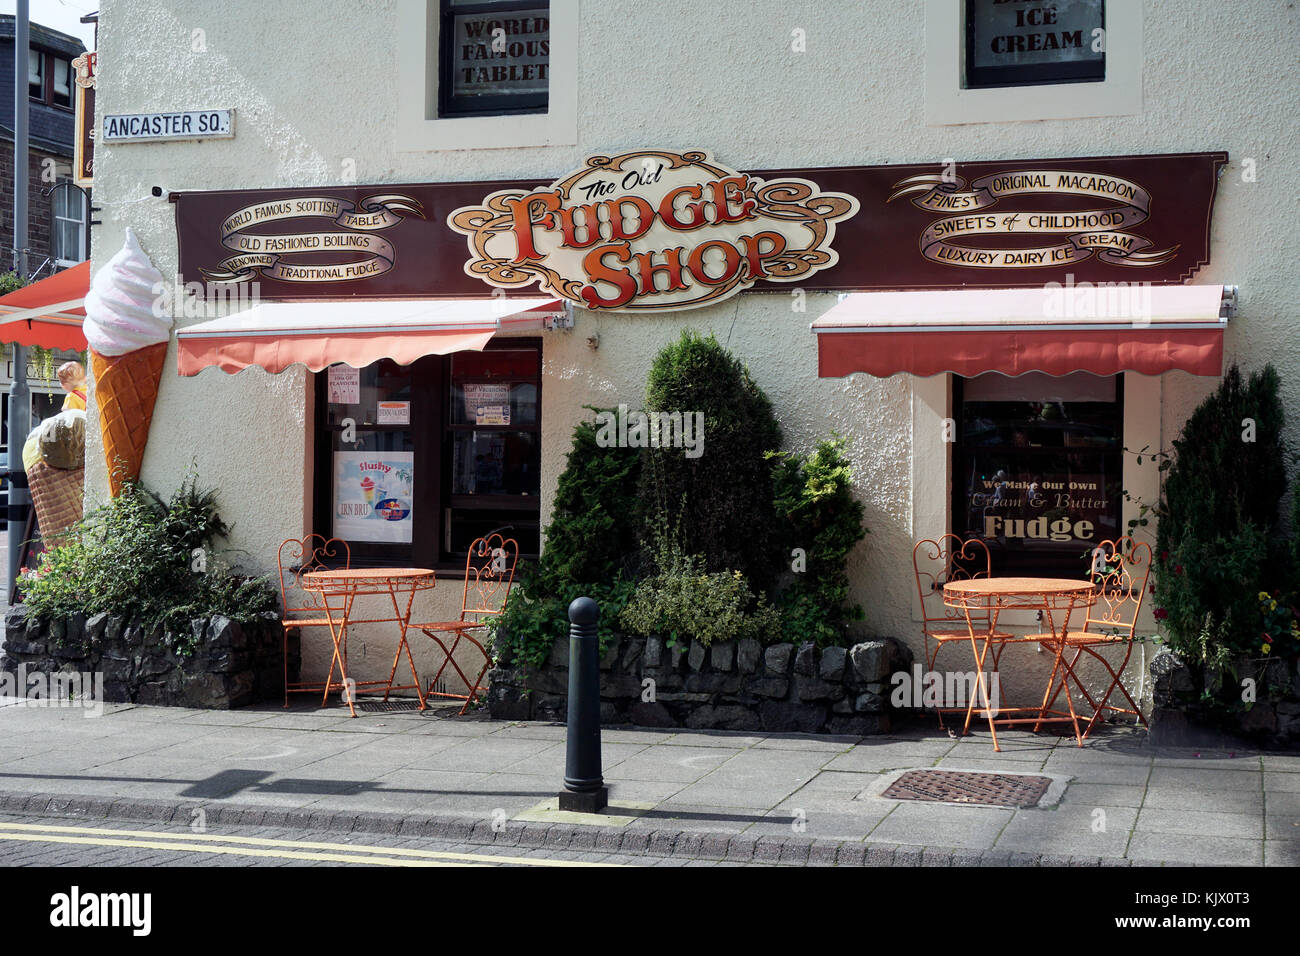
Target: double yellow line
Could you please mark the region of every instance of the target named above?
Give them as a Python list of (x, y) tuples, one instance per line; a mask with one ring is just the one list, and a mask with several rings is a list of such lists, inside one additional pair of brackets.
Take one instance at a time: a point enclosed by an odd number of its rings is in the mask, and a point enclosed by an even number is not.
[(609, 866), (617, 865), (550, 859), (431, 851), (403, 848), (204, 834), (28, 824), (0, 823), (0, 841), (8, 841), (161, 850), (186, 853), (200, 853), (384, 866), (417, 867), (506, 865), (573, 867)]

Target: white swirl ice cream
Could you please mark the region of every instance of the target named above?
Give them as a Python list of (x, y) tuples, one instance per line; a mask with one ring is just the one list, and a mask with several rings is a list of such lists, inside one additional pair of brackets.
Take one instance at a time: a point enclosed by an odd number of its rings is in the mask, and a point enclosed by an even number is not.
[(95, 274), (85, 301), (86, 318), (82, 326), (90, 349), (104, 356), (118, 356), (169, 340), (172, 317), (156, 315), (154, 308), (164, 278), (143, 251), (133, 230), (127, 227), (125, 245)]

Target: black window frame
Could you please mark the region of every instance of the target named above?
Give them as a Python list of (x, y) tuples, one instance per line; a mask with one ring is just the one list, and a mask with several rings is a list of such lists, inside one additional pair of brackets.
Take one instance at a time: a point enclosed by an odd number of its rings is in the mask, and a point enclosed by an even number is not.
[[(969, 469), (969, 460), (964, 431), (965, 376), (953, 375), (952, 416), (958, 434), (950, 445), (951, 486), (950, 491), (951, 531), (964, 539), (976, 537), (989, 547), (993, 576), (1019, 576), (1084, 578), (1091, 567), (1086, 550), (1076, 542), (1053, 549), (1036, 552), (1025, 552), (1001, 547), (996, 541), (983, 537), (983, 529), (968, 528), (966, 518), (969, 501), (964, 476)], [(1114, 496), (1117, 521), (1116, 537), (1125, 533), (1123, 525), (1123, 434), (1125, 401), (1124, 392), (1125, 376), (1121, 373), (1111, 377), (1115, 383), (1115, 403), (1118, 420), (1118, 439), (1115, 449), (1090, 453), (1106, 455), (1114, 467), (1120, 486)], [(1014, 452), (1029, 457), (1061, 453), (1057, 447), (1014, 448)], [(979, 446), (986, 451), (997, 446)], [(1098, 536), (1097, 543), (1106, 538)]]
[[(544, 114), (549, 111), (550, 69), (547, 78), (547, 91), (540, 93), (485, 95), (472, 97), (472, 107), (462, 103), (465, 98), (452, 94), (452, 73), (454, 61), (454, 19), (455, 15), (494, 14), (503, 15), (546, 8), (548, 22), (550, 18), (550, 0), (515, 0), (511, 2), (454, 4), (453, 0), (436, 0), (439, 4), (438, 82), (437, 117), (447, 119), (495, 116)], [(552, 63), (548, 54), (548, 67)]]
[[(347, 541), (354, 566), (401, 567), (429, 567), (446, 576), (464, 574), (467, 551), (455, 551), (448, 548), (449, 508), (507, 513), (501, 525), (504, 536), (519, 539), (521, 561), (536, 559), (539, 553), (527, 549), (519, 532), (535, 530), (540, 547), (541, 495), (511, 496), (509, 502), (496, 495), (476, 502), (451, 494), (453, 453), (452, 440), (457, 430), (533, 432), (537, 435), (537, 462), (542, 458), (542, 338), (529, 337), (490, 340), (482, 352), (527, 350), (537, 353), (535, 378), (503, 377), (500, 382), (529, 382), (536, 387), (537, 414), (535, 423), (504, 426), (451, 425), (452, 354), (425, 356), (411, 363), (411, 424), (358, 426), (358, 432), (411, 431), (416, 485), (413, 496), (412, 544)], [(327, 368), (315, 375), (313, 503), (311, 510), (313, 531), (327, 538), (333, 537), (333, 433), (342, 429), (329, 424)], [(421, 483), (421, 475), (437, 475), (436, 489)], [(436, 430), (436, 438), (419, 440), (418, 433), (431, 427)]]
[[(1106, 70), (1106, 53), (1103, 49), (1100, 63), (1090, 61), (1070, 63), (1047, 63), (1000, 67), (977, 67), (972, 65), (975, 61), (975, 14), (973, 0), (963, 0), (964, 49), (965, 53), (962, 74), (962, 86), (966, 89), (988, 89), (1098, 82), (1104, 82)], [(1101, 30), (1105, 30), (1106, 0), (1101, 0)]]

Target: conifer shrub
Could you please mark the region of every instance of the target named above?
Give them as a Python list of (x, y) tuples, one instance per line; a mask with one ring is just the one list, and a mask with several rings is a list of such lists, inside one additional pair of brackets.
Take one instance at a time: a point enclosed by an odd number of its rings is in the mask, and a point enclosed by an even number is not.
[(1286, 582), (1294, 547), (1280, 527), (1280, 505), (1287, 486), (1282, 430), (1284, 423), (1277, 371), (1270, 365), (1244, 379), (1236, 365), (1228, 370), (1219, 388), (1196, 409), (1173, 444), (1174, 454), (1164, 482), (1154, 568), (1157, 615), (1165, 620), (1168, 643), (1187, 660), (1217, 669), (1236, 656), (1267, 656), (1259, 594), (1294, 588), (1294, 582)]
[(546, 660), (556, 640), (568, 633), (567, 606), (580, 595), (593, 598), (601, 608), (600, 633), (604, 648), (631, 593), (639, 559), (638, 528), (634, 516), (641, 459), (636, 449), (600, 446), (594, 424), (586, 420), (576, 426), (565, 470), (558, 480), (552, 520), (545, 530), (545, 542), (540, 560), (523, 565), (503, 615), (493, 621), (493, 646), (498, 660), (538, 667)]
[(703, 449), (696, 457), (688, 457), (686, 448), (646, 448), (640, 482), (642, 543), (645, 548), (657, 540), (658, 528), (680, 528), (680, 548), (683, 554), (702, 556), (706, 573), (740, 571), (757, 591), (767, 591), (774, 581), (778, 557), (774, 549), (776, 521), (772, 469), (766, 453), (779, 449), (782, 435), (770, 402), (742, 362), (729, 353), (714, 337), (689, 330), (657, 355), (649, 373), (646, 390), (646, 411), (703, 415)]

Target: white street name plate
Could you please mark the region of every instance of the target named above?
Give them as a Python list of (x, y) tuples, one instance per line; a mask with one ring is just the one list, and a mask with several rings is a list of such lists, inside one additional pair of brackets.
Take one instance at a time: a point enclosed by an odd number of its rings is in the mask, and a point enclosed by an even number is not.
[(102, 119), (101, 142), (112, 143), (168, 141), (234, 138), (234, 111), (229, 109), (133, 114), (107, 114)]

